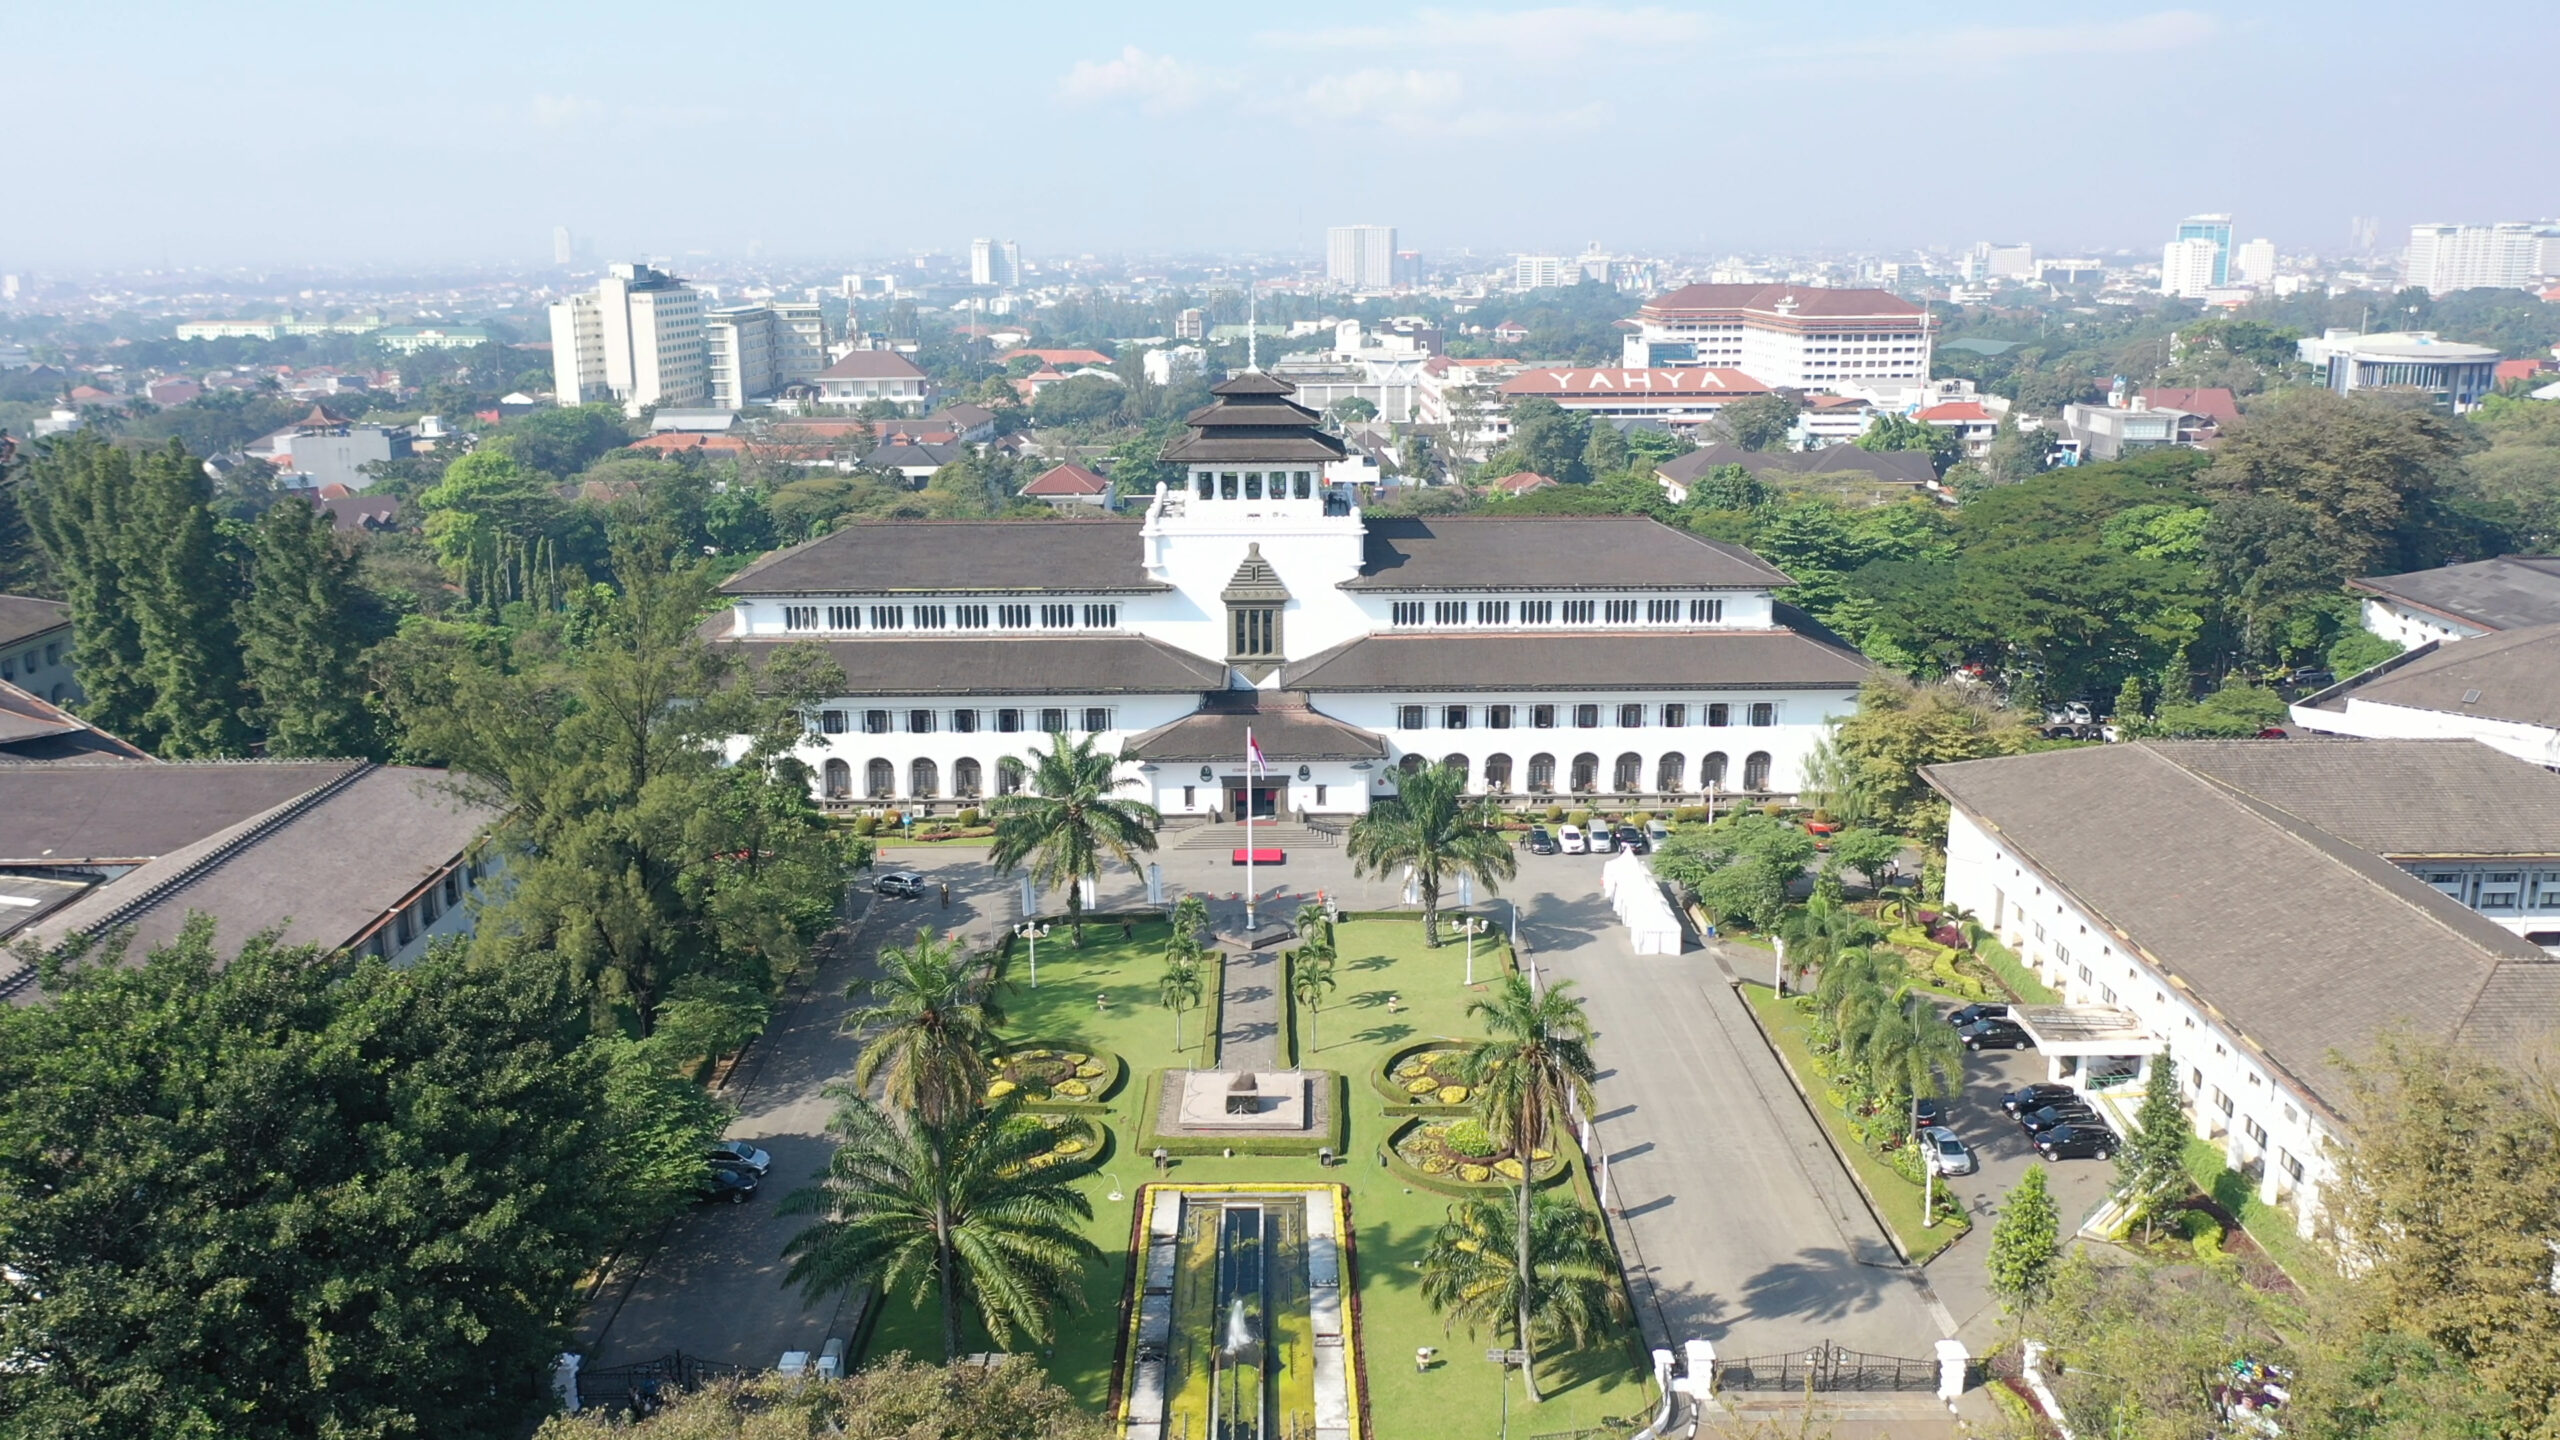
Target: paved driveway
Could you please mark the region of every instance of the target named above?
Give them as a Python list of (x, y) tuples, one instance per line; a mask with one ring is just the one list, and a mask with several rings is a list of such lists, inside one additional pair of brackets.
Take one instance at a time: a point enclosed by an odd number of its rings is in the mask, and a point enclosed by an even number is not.
[(1637, 957), (1597, 889), (1601, 858), (1524, 856), (1517, 892), (1524, 909), (1523, 933), (1545, 975), (1575, 980), (1597, 1029), (1599, 1132), (1631, 1262), (1652, 1292), (1636, 1296), (1652, 1343), (1706, 1337), (1728, 1356), (1765, 1355), (1828, 1340), (1873, 1353), (1926, 1358), (1946, 1331), (1917, 1277), (1903, 1268), (1710, 953)]

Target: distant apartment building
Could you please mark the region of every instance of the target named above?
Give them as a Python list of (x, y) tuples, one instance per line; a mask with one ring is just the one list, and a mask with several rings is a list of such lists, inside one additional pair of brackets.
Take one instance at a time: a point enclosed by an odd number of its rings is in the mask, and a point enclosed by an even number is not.
[(699, 294), (683, 281), (647, 266), (625, 262), (613, 264), (595, 292), (570, 295), (550, 307), (556, 394), (563, 406), (618, 400), (630, 414), (650, 406), (698, 407), (709, 399), (703, 308)]
[(386, 351), (405, 355), (431, 349), (467, 349), (490, 343), (494, 337), (487, 330), (469, 327), (412, 326), (386, 327), (373, 333), (373, 341)]
[(704, 345), (709, 404), (715, 410), (734, 411), (773, 396), (785, 386), (814, 380), (827, 367), (825, 326), (821, 307), (813, 302), (779, 302), (771, 305), (732, 307), (710, 311), (704, 318)]
[(2037, 273), (2033, 247), (2029, 244), (1995, 244), (1987, 241), (1977, 243), (1959, 264), (1960, 276), (1969, 282), (1989, 279), (2033, 279)]
[(2404, 265), (2404, 284), (2440, 295), (2468, 288), (2522, 288), (2546, 274), (2560, 273), (2560, 227), (2549, 223), (2433, 224), (2413, 225)]
[(982, 237), (972, 240), (970, 253), (971, 283), (980, 286), (1011, 287), (1020, 284), (1020, 254), (1018, 242), (1010, 240), (1000, 241)]
[(2342, 395), (2370, 389), (2405, 389), (2427, 393), (2436, 403), (2458, 413), (2469, 410), (2494, 391), (2500, 352), (2490, 347), (2445, 341), (2432, 331), (2363, 334), (2332, 327), (2321, 336), (2297, 341), (2298, 358), (2324, 376), (2330, 389)]
[(335, 319), (288, 314), (276, 319), (200, 320), (181, 323), (175, 329), (175, 338), (182, 340), (200, 340), (234, 338), (272, 340), (290, 336), (311, 336), (337, 334), (369, 334), (381, 328), (381, 316), (351, 316)]
[(2101, 282), (2104, 278), (2105, 264), (2096, 258), (2046, 258), (2036, 262), (2036, 278), (2046, 283), (2058, 285), (2072, 285)]
[(1381, 291), (1393, 288), (1396, 232), (1393, 226), (1363, 224), (1331, 227), (1327, 237), (1327, 282), (1357, 291)]
[(1391, 267), (1393, 287), (1399, 290), (1411, 290), (1423, 288), (1424, 282), (1424, 267), (1422, 255), (1419, 251), (1401, 250), (1395, 253)]
[(1198, 341), (1204, 339), (1206, 334), (1206, 318), (1204, 309), (1193, 307), (1179, 311), (1174, 324), (1174, 337), (1179, 340)]
[(2233, 261), (2233, 279), (2239, 284), (2261, 286), (2269, 285), (2275, 278), (2277, 259), (2276, 249), (2271, 239), (2259, 238), (2241, 245), (2235, 253)]
[(2230, 264), (2233, 240), (2232, 217), (2227, 214), (2192, 215), (2180, 223), (2173, 237), (2175, 241), (2201, 240), (2212, 244), (2214, 256), (2209, 288), (2220, 288), (2230, 283)]
[(1512, 288), (1519, 291), (1562, 287), (1579, 281), (1581, 274), (1578, 264), (1556, 256), (1523, 256), (1514, 258)]
[(1700, 366), (1736, 370), (1765, 387), (1831, 391), (1846, 385), (1926, 381), (1931, 365), (1930, 321), (1926, 308), (1882, 290), (1746, 284), (1693, 285), (1658, 296), (1640, 309), (1624, 341), (1623, 366), (1652, 369)]
[(2164, 247), (2159, 288), (2161, 295), (2181, 298), (2200, 299), (2222, 284), (2216, 277), (2226, 269), (2224, 253), (2212, 240), (2199, 237), (2185, 237), (2170, 242)]
[(407, 429), (353, 423), (317, 404), (286, 434), (275, 437), (276, 462), (296, 488), (316, 490), (333, 484), (351, 491), (366, 491), (375, 481), (366, 466), (413, 454), (412, 435)]

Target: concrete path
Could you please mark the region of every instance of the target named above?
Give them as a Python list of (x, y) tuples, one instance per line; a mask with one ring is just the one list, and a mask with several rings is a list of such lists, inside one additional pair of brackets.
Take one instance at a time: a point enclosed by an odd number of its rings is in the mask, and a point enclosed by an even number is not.
[(1596, 862), (1583, 857), (1524, 857), (1517, 890), (1524, 909), (1523, 934), (1544, 977), (1575, 982), (1598, 1033), (1597, 1129), (1644, 1327), (1654, 1345), (1705, 1337), (1727, 1356), (1763, 1355), (1829, 1341), (1866, 1352), (1924, 1359), (1951, 1330), (1915, 1272), (1904, 1268), (1743, 1007), (1714, 955), (1636, 956), (1596, 888)]

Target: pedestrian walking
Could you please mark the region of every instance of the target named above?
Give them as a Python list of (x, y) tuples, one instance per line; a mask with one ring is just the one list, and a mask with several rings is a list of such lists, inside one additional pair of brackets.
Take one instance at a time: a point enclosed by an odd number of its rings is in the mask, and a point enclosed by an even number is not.
[(941, 906), (944, 910), (948, 910), (950, 906), (951, 893), (950, 884), (946, 881), (940, 885), (940, 894)]
[(1134, 930), (1133, 921), (1124, 918), (1123, 925), (1123, 934), (1124, 942), (1133, 939)]

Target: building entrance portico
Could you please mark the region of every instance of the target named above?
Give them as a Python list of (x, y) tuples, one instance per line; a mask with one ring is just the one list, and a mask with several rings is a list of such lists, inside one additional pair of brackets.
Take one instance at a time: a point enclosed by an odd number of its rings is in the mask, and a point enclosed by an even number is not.
[[(1284, 787), (1266, 780), (1262, 783), (1250, 785), (1251, 815), (1258, 819), (1275, 818), (1279, 813)], [(1248, 786), (1246, 776), (1225, 777), (1226, 815), (1240, 820), (1246, 813)]]

